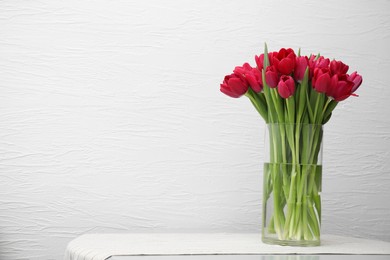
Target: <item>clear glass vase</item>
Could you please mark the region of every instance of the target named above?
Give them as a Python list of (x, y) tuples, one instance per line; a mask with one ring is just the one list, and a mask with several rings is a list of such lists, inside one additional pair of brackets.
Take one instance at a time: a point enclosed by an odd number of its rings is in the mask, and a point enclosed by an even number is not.
[(323, 129), (323, 125), (305, 124), (284, 124), (276, 123), (267, 125), (266, 137), (265, 140), (267, 157), (264, 164), (263, 181), (263, 200), (262, 239), (263, 243), (294, 246), (315, 246), (320, 245), (321, 205), (322, 159), (322, 149)]

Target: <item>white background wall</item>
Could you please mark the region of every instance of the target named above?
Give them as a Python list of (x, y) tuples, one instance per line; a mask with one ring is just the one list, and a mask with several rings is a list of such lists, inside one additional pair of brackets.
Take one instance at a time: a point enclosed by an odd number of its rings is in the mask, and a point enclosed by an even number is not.
[(9, 1), (0, 1), (0, 259), (61, 259), (67, 243), (80, 234), (94, 232), (260, 232), (261, 219), (262, 173), (264, 124), (246, 98), (231, 99), (219, 92), (219, 82), (236, 66), (248, 61), (254, 66), (254, 55), (262, 52), (264, 41), (272, 51), (284, 47), (301, 48), (304, 54), (320, 52), (327, 57), (341, 59), (364, 76), (364, 82), (358, 93), (360, 98), (351, 98), (339, 105), (325, 131), (323, 198), (323, 233), (329, 233), (390, 241), (390, 175), (389, 148), (390, 144), (389, 83), (390, 59), (390, 1), (222, 1), (191, 0), (177, 1), (75, 1)]

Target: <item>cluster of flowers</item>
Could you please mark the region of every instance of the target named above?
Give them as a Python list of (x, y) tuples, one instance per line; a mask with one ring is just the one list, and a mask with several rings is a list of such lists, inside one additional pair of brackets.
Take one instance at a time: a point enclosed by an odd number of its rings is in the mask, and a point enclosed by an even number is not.
[(267, 86), (271, 88), (276, 88), (280, 96), (286, 99), (294, 95), (296, 88), (296, 83), (300, 83), (304, 76), (306, 69), (309, 68), (309, 82), (311, 82), (311, 87), (319, 93), (323, 93), (330, 98), (338, 102), (344, 100), (350, 96), (357, 96), (354, 93), (362, 83), (362, 78), (356, 71), (350, 74), (347, 74), (349, 66), (340, 61), (332, 60), (319, 56), (311, 55), (310, 57), (304, 56), (297, 56), (292, 49), (281, 48), (278, 52), (268, 52), (269, 66), (263, 69), (264, 58), (264, 54), (255, 57), (257, 67), (253, 68), (247, 62), (242, 66), (237, 66), (232, 74), (225, 76), (224, 80), (220, 87), (221, 92), (231, 97), (237, 98), (245, 94), (250, 87), (254, 92), (259, 93), (262, 91), (265, 84), (263, 84), (262, 70), (265, 69), (265, 81)]
[(237, 98), (243, 95), (248, 97), (258, 112), (268, 125), (270, 141), (270, 163), (264, 169), (264, 205), (271, 205), (271, 217), (268, 223), (263, 217), (263, 238), (267, 235), (271, 239), (277, 235), (279, 240), (296, 240), (319, 241), (320, 235), (320, 220), (321, 212), (320, 189), (321, 168), (317, 168), (323, 135), (322, 126), (328, 122), (337, 104), (351, 96), (356, 96), (355, 92), (362, 83), (362, 77), (356, 72), (348, 74), (349, 67), (341, 61), (331, 60), (319, 55), (301, 56), (299, 51), (297, 56), (292, 49), (283, 48), (276, 52), (269, 52), (265, 44), (264, 53), (259, 56), (255, 56), (256, 68), (246, 63), (235, 68), (232, 74), (225, 76), (224, 80), (220, 87), (221, 92), (233, 98)]

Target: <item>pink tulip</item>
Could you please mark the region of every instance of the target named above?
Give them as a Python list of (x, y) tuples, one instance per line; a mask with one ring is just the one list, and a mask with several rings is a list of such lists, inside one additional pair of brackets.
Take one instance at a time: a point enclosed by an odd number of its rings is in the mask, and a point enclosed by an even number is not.
[(358, 74), (357, 73), (356, 71), (354, 72), (350, 75), (349, 74), (348, 80), (352, 81), (354, 84), (354, 86), (352, 88), (352, 93), (356, 91), (362, 83), (362, 76)]
[(245, 75), (246, 79), (248, 82), (251, 88), (257, 93), (261, 92), (263, 88), (262, 77), (261, 73), (260, 72), (257, 68), (253, 68), (251, 72), (246, 74)]
[(308, 67), (308, 58), (305, 56), (300, 56), (302, 57), (297, 57), (296, 59), (294, 73), (294, 79), (299, 82), (301, 82), (304, 77), (305, 72), (307, 67)]
[[(257, 65), (257, 68), (260, 70), (258, 71), (262, 71), (264, 66), (263, 63), (264, 65), (264, 54), (259, 55), (261, 56), (255, 56), (255, 61)], [(269, 65), (272, 65), (272, 59), (273, 55), (277, 52), (270, 52), (272, 53), (268, 53), (269, 61)]]
[(261, 73), (260, 72), (257, 68), (252, 68), (248, 63), (244, 63), (243, 66), (237, 66), (234, 70), (234, 74), (241, 78), (243, 80), (247, 82), (250, 86), (256, 93), (261, 92), (263, 88), (262, 77)]
[(283, 75), (280, 79), (279, 83), (278, 84), (278, 91), (281, 97), (284, 98), (288, 98), (294, 94), (295, 90), (295, 83), (294, 79), (290, 76)]
[(291, 48), (287, 49), (282, 48), (279, 52), (275, 53), (273, 53), (272, 58), (272, 63), (273, 65), (277, 70), (280, 74), (287, 75), (291, 74), (294, 69), (296, 56), (294, 52)]
[(233, 74), (225, 76), (224, 80), (222, 84), (220, 84), (220, 91), (227, 95), (231, 97), (236, 98), (240, 97), (246, 93), (249, 87), (247, 82), (239, 77), (233, 73)]
[(349, 96), (354, 95), (352, 89), (354, 85), (353, 81), (348, 80), (348, 78), (346, 74), (337, 74), (332, 76), (330, 85), (328, 89), (327, 90), (326, 95), (331, 97), (335, 100), (338, 101), (342, 101), (349, 97)]
[(330, 63), (330, 71), (332, 75), (332, 76), (336, 74), (346, 74), (349, 68), (349, 66), (340, 61), (332, 60)]
[(277, 87), (279, 81), (279, 77), (277, 72), (274, 66), (269, 66), (266, 71), (265, 74), (265, 78), (267, 85), (271, 88), (273, 88)]
[(309, 66), (310, 74), (309, 76), (310, 78), (314, 76), (314, 70), (317, 68), (321, 69), (326, 68), (328, 68), (330, 63), (330, 61), (327, 57), (326, 59), (322, 56), (320, 56), (317, 60), (315, 55), (311, 55), (309, 59)]
[(329, 70), (328, 68), (324, 68), (320, 69), (321, 68), (316, 68), (314, 71), (314, 75), (312, 81), (313, 88), (318, 92), (321, 93), (326, 93), (330, 87), (331, 79), (330, 75)]

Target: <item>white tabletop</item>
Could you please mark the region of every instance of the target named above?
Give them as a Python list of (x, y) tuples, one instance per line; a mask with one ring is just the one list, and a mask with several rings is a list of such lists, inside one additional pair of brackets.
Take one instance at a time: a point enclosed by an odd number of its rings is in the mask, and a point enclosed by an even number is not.
[(313, 255), (293, 255), (288, 255), (177, 255), (146, 256), (114, 256), (109, 258), (108, 260), (390, 260), (390, 255), (319, 255), (321, 254)]
[(167, 234), (160, 233), (138, 234), (135, 233), (131, 234), (89, 234), (83, 235), (71, 241), (68, 245), (64, 260), (104, 260), (114, 256), (164, 255), (191, 255), (240, 254), (244, 255), (253, 254), (263, 255), (282, 254), (308, 254), (312, 255), (319, 254), (372, 254), (376, 255), (385, 254), (390, 254), (390, 243), (381, 241), (354, 238), (329, 235), (323, 235), (321, 238), (321, 246), (313, 247), (297, 247), (270, 245), (262, 243), (260, 234), (252, 233), (217, 233), (203, 234), (189, 233)]

